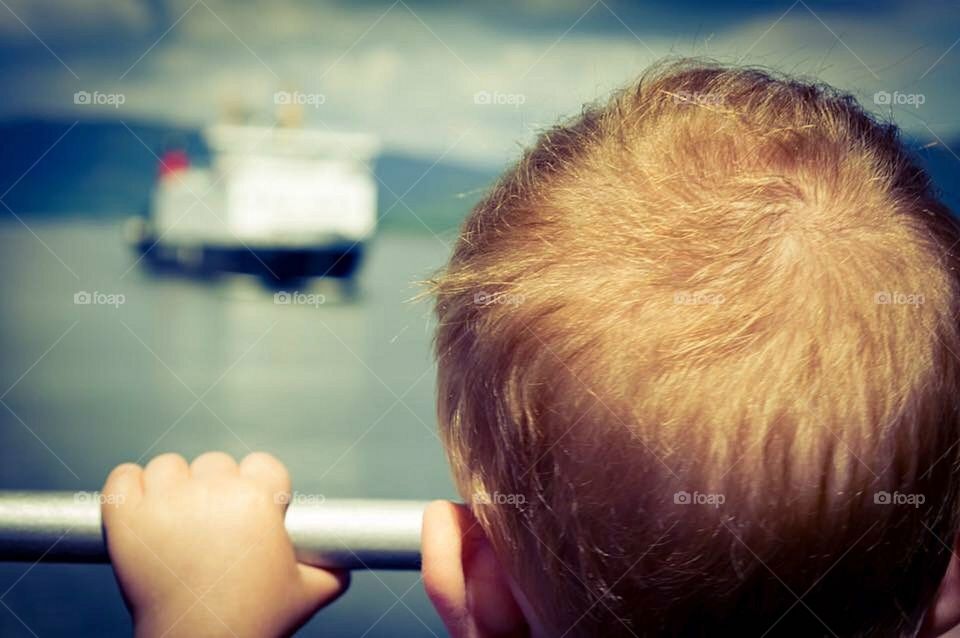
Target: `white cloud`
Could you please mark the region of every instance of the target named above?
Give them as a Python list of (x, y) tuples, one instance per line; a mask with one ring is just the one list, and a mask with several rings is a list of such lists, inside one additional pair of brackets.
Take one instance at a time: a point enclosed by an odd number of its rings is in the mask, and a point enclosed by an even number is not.
[[(609, 32), (558, 32), (505, 30), (487, 22), (471, 21), (447, 8), (417, 9), (416, 16), (404, 6), (351, 8), (282, 3), (237, 4), (226, 0), (204, 0), (121, 81), (116, 80), (136, 58), (118, 60), (114, 68), (104, 68), (100, 61), (68, 60), (82, 80), (51, 70), (27, 83), (19, 80), (18, 107), (74, 108), (65, 101), (78, 87), (120, 90), (128, 97), (121, 114), (199, 123), (212, 120), (225, 102), (245, 101), (250, 109), (269, 114), (274, 90), (295, 88), (325, 95), (323, 105), (305, 112), (308, 123), (377, 132), (388, 146), (435, 157), (447, 151), (447, 157), (497, 165), (514, 156), (536, 127), (548, 125), (638, 75), (652, 60), (664, 55), (706, 55), (730, 61), (747, 52), (746, 61), (811, 75), (853, 91), (871, 107), (875, 91), (923, 92), (923, 107), (897, 107), (893, 114), (910, 132), (929, 139), (927, 125), (948, 141), (960, 134), (960, 123), (953, 117), (960, 84), (960, 46), (920, 79), (957, 37), (944, 26), (957, 23), (957, 12), (947, 16), (912, 8), (897, 15), (821, 16), (827, 27), (799, 4), (771, 29), (779, 13), (702, 37), (646, 36), (643, 45), (611, 15)], [(476, 104), (474, 98), (479, 90), (508, 97), (500, 104)], [(193, 4), (185, 0), (170, 13), (178, 17)], [(602, 4), (592, 10), (606, 12)]]
[(150, 16), (146, 4), (138, 0), (90, 0), (65, 2), (61, 0), (5, 0), (5, 6), (0, 6), (0, 38), (7, 43), (19, 42), (33, 43), (37, 37), (52, 43), (68, 39), (102, 35), (105, 31), (126, 30), (129, 34), (142, 32), (148, 27)]

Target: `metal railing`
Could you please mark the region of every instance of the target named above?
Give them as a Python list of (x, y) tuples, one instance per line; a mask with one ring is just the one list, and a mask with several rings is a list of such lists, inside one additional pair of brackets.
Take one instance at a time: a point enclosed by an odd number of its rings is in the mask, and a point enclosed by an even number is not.
[[(420, 568), (420, 537), (422, 514), (427, 502), (395, 500), (330, 500), (316, 503), (291, 502), (286, 515), (285, 524), (300, 562), (320, 567), (347, 569), (375, 569), (416, 570)], [(34, 561), (72, 563), (100, 563), (109, 561), (102, 530), (99, 493), (93, 492), (0, 491), (0, 561)]]

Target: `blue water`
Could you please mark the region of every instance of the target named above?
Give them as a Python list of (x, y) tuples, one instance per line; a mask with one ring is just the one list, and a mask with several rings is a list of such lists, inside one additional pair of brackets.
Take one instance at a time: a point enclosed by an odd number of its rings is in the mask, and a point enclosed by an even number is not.
[[(296, 490), (328, 497), (447, 498), (454, 494), (434, 425), (434, 371), (431, 359), (429, 306), (408, 301), (420, 290), (415, 284), (444, 263), (451, 237), (381, 235), (373, 245), (360, 280), (360, 296), (354, 301), (338, 299), (335, 289), (303, 291), (326, 296), (319, 307), (273, 304), (273, 293), (250, 280), (234, 278), (212, 283), (176, 278), (156, 278), (133, 266), (116, 224), (26, 220), (29, 230), (15, 220), (0, 223), (0, 353), (0, 396), (9, 409), (0, 406), (0, 489), (98, 489), (112, 465), (172, 450), (190, 457), (215, 448), (240, 456), (252, 449), (270, 451), (288, 464)], [(126, 636), (131, 627), (109, 567), (0, 564), (0, 636)], [(442, 626), (426, 599), (418, 573), (356, 573), (350, 592), (302, 629), (301, 636), (443, 636)], [(74, 294), (83, 291), (125, 296), (121, 305), (74, 305)]]

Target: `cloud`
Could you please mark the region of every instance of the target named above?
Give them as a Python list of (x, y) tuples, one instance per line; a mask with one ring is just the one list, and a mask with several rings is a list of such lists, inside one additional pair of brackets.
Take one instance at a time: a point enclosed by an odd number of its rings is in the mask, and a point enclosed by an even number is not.
[(108, 33), (144, 33), (149, 25), (151, 13), (147, 4), (139, 0), (85, 0), (81, 2), (66, 2), (55, 0), (5, 0), (4, 6), (0, 6), (0, 37), (5, 45), (20, 44), (35, 44), (37, 39), (54, 44), (82, 41)]
[[(409, 8), (407, 4), (346, 6), (280, 2), (235, 3), (224, 0), (184, 1), (168, 7), (169, 21), (180, 19), (176, 27), (144, 55), (152, 40), (110, 61), (80, 52), (65, 59), (80, 77), (78, 81), (47, 59), (30, 79), (4, 71), (16, 94), (5, 107), (6, 112), (42, 109), (86, 114), (69, 99), (77, 89), (122, 91), (127, 99), (118, 116), (155, 118), (194, 123), (210, 122), (226, 104), (244, 103), (248, 110), (270, 116), (275, 90), (295, 90), (324, 96), (322, 103), (305, 108), (306, 122), (319, 127), (373, 131), (390, 147), (427, 156), (498, 165), (513, 158), (535, 132), (637, 76), (651, 62), (664, 55), (705, 55), (727, 61), (743, 61), (811, 75), (855, 92), (870, 108), (892, 115), (919, 138), (956, 138), (960, 127), (953, 114), (960, 89), (960, 45), (935, 64), (954, 42), (958, 13), (918, 5), (892, 12), (866, 14), (813, 14), (800, 3), (789, 12), (755, 16), (713, 33), (685, 18), (689, 34), (647, 33), (636, 24), (628, 28), (603, 4), (595, 4), (586, 17), (606, 28), (581, 30), (574, 24), (581, 5), (572, 8), (569, 31), (507, 29), (439, 6)], [(878, 91), (925, 95), (922, 105), (872, 103)], [(127, 19), (136, 28), (143, 28), (134, 11), (112, 8), (113, 21)], [(164, 25), (151, 24), (151, 33)]]

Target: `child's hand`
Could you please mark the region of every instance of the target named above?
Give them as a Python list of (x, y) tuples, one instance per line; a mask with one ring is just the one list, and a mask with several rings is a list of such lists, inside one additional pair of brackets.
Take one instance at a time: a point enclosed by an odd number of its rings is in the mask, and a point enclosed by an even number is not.
[(181, 456), (172, 454), (157, 456), (144, 469), (129, 463), (114, 468), (104, 486), (103, 518), (108, 549), (119, 584), (132, 614), (136, 636), (278, 636), (290, 634), (319, 609), (336, 599), (348, 586), (348, 573), (335, 573), (298, 564), (284, 525), (285, 503), (289, 502), (290, 482), (285, 466), (268, 454), (257, 453), (247, 456), (239, 465), (227, 454), (214, 452), (201, 455), (189, 466)]

